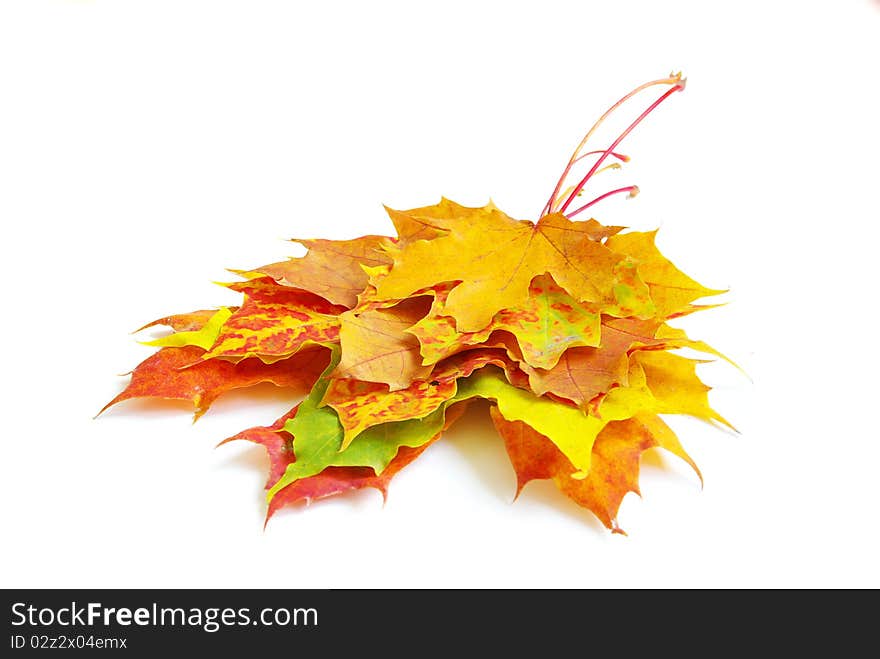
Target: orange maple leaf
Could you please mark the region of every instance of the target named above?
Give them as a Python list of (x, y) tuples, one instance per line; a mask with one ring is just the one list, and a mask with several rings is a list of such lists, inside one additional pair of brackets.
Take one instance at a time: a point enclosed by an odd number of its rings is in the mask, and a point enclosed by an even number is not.
[(617, 533), (623, 533), (617, 522), (617, 514), (624, 496), (629, 492), (639, 493), (638, 479), (641, 456), (646, 450), (657, 447), (664, 448), (686, 461), (702, 479), (700, 472), (667, 425), (656, 416), (640, 415), (630, 419), (610, 422), (599, 434), (594, 444), (590, 471), (584, 479), (573, 477), (577, 470), (549, 439), (521, 421), (507, 421), (494, 406), (491, 410), (492, 419), (502, 438), (517, 476), (517, 497), (528, 482), (538, 479), (552, 479), (560, 491), (577, 503), (593, 512), (605, 526)]
[(205, 351), (195, 346), (163, 348), (137, 366), (131, 373), (131, 380), (126, 389), (104, 406), (99, 413), (120, 402), (135, 398), (149, 397), (191, 401), (195, 408), (195, 420), (203, 415), (214, 401), (225, 392), (238, 388), (249, 387), (262, 382), (270, 382), (282, 387), (289, 387), (301, 393), (307, 392), (329, 361), (329, 351), (323, 348), (315, 348), (302, 351), (290, 359), (272, 364), (266, 364), (257, 359), (251, 358), (235, 363), (222, 360), (200, 361)]

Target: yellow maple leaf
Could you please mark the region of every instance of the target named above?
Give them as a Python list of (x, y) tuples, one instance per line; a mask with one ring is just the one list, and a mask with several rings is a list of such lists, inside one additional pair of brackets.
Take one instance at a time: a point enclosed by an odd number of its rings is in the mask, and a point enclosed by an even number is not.
[(648, 288), (633, 275), (632, 262), (624, 255), (614, 252), (597, 239), (596, 224), (573, 221), (558, 213), (543, 216), (537, 223), (513, 219), (492, 205), (468, 210), (466, 221), (446, 221), (444, 228), (447, 232), (430, 240), (419, 240), (387, 249), (394, 263), (388, 273), (374, 282), (378, 297), (402, 300), (417, 291), (444, 282), (461, 282), (451, 290), (445, 304), (445, 313), (455, 319), (459, 332), (474, 332), (485, 328), (502, 309), (521, 307), (527, 300), (532, 279), (547, 272), (570, 295), (578, 301), (598, 303), (614, 307), (626, 306), (632, 315), (649, 317), (655, 312)]

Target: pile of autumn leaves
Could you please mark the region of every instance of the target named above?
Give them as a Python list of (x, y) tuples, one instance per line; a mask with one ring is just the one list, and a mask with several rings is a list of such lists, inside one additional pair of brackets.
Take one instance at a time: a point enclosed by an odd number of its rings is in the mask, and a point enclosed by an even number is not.
[(109, 404), (144, 396), (191, 400), (199, 417), (222, 392), (267, 381), (289, 389), (303, 401), (271, 426), (250, 428), (233, 437), (261, 444), (269, 452), (268, 517), (284, 506), (370, 486), (385, 493), (389, 481), (455, 422), (471, 398), (489, 399), (492, 420), (504, 442), (520, 488), (533, 479), (552, 479), (564, 494), (591, 511), (608, 527), (617, 531), (616, 513), (626, 492), (637, 491), (640, 454), (660, 446), (695, 466), (659, 414), (684, 414), (725, 423), (709, 406), (706, 387), (695, 374), (697, 361), (669, 352), (682, 347), (718, 354), (703, 342), (693, 341), (666, 322), (704, 308), (693, 302), (719, 292), (702, 286), (673, 266), (654, 246), (654, 233), (631, 232), (550, 212), (536, 223), (514, 220), (493, 206), (469, 209), (444, 199), (437, 205), (406, 211), (388, 211), (398, 236), (366, 236), (347, 241), (301, 240), (307, 255), (237, 274), (244, 280), (227, 286), (244, 296), (242, 306), (170, 316), (150, 324), (168, 324), (175, 332), (152, 343), (161, 349), (133, 370), (129, 386)]

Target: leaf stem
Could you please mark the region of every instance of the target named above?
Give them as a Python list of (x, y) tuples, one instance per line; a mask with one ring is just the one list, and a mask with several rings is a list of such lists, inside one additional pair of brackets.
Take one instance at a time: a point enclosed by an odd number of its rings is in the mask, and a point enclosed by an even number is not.
[(611, 145), (596, 161), (593, 166), (579, 182), (560, 209), (560, 212), (565, 213), (568, 207), (577, 196), (578, 193), (594, 174), (601, 164), (638, 124), (666, 99), (674, 93), (684, 89), (684, 81), (678, 81), (673, 87), (668, 90), (657, 99), (628, 126), (615, 140)]
[(570, 219), (590, 207), (606, 198), (616, 194), (627, 192), (629, 198), (636, 196), (639, 192), (639, 187), (635, 185), (631, 185), (607, 192), (597, 197), (596, 198), (566, 215)]
[[(555, 205), (561, 189), (573, 166), (586, 155), (595, 155), (604, 151), (594, 151), (584, 154), (580, 153), (596, 130), (615, 110), (640, 92), (653, 86), (671, 84), (683, 87), (684, 83), (680, 73), (665, 78), (651, 81), (638, 86), (620, 99), (601, 116), (588, 131), (576, 148), (559, 178), (553, 191), (543, 210), (542, 215), (551, 212)], [(611, 154), (625, 161), (628, 157)]]

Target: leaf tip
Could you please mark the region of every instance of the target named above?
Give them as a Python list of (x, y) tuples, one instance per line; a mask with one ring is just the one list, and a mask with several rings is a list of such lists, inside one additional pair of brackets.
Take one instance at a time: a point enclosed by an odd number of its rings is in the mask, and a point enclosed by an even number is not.
[(712, 420), (718, 424), (737, 435), (743, 435), (740, 431), (728, 421), (718, 413), (713, 411)]
[(611, 520), (611, 525), (610, 529), (612, 534), (616, 534), (621, 535), (625, 537), (629, 537), (628, 536), (627, 532), (621, 528), (618, 524), (616, 519)]
[(121, 402), (127, 398), (125, 395), (125, 390), (115, 397), (100, 409), (97, 414), (92, 417), (92, 420), (96, 420), (108, 409), (118, 403)]
[(194, 413), (193, 418), (192, 424), (194, 424), (208, 411), (209, 404), (204, 404), (200, 395), (197, 395), (194, 401), (196, 408)]
[(233, 441), (241, 439), (238, 435), (234, 435), (226, 438), (217, 443), (214, 448), (216, 449), (224, 445)]

